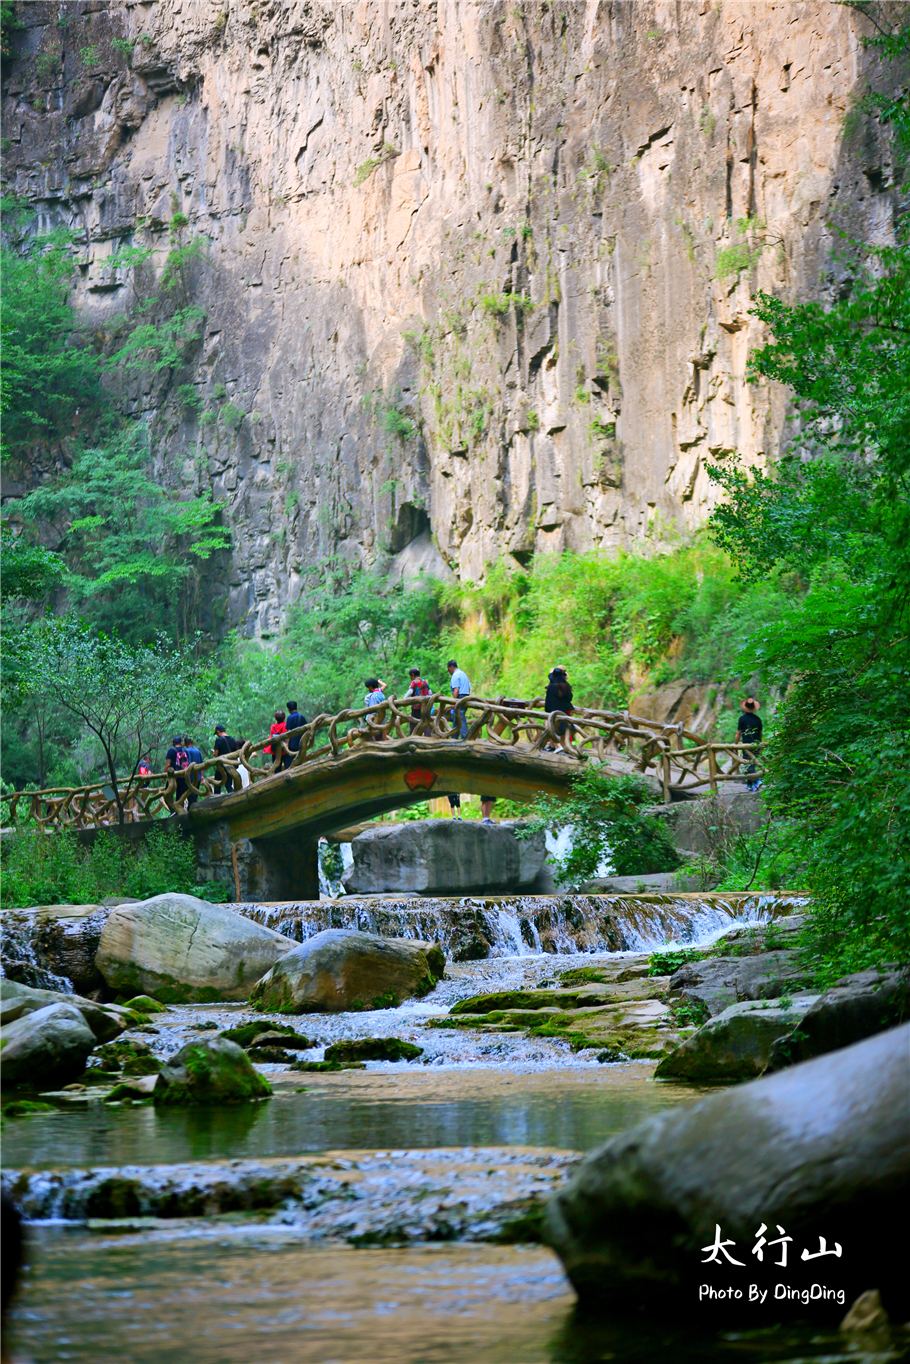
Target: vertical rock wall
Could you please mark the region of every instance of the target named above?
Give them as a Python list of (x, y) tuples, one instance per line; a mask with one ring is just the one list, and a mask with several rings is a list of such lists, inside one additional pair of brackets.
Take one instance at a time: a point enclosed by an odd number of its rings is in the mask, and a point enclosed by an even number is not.
[[(705, 464), (737, 450), (752, 462), (775, 455), (788, 434), (783, 394), (745, 381), (748, 352), (761, 338), (748, 306), (758, 286), (791, 297), (831, 295), (839, 283), (830, 255), (840, 229), (879, 241), (892, 239), (893, 189), (887, 141), (868, 119), (844, 137), (845, 111), (878, 71), (860, 42), (865, 20), (841, 5), (790, 0), (529, 0), (514, 4), (460, 0), (259, 0), (82, 0), (21, 5), (3, 102), (6, 188), (33, 201), (41, 228), (64, 222), (83, 234), (78, 300), (104, 337), (117, 318), (155, 290), (170, 244), (205, 237), (205, 253), (187, 272), (185, 297), (206, 314), (185, 366), (120, 381), (127, 407), (152, 422), (161, 477), (222, 500), (233, 532), (228, 619), (250, 636), (275, 634), (307, 568), (327, 556), (476, 579), (501, 555), (526, 565), (537, 551), (629, 545), (671, 523), (694, 529), (713, 502)], [(128, 244), (155, 247), (154, 259), (135, 271), (106, 267), (110, 254)], [(736, 246), (743, 269), (718, 277), (718, 254)], [(736, 224), (749, 217), (765, 226), (743, 234)]]

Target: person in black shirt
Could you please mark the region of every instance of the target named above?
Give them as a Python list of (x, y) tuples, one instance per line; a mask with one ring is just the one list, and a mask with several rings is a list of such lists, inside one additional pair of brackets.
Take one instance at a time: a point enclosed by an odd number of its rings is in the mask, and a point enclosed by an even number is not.
[[(548, 714), (556, 712), (571, 714), (573, 694), (571, 686), (568, 681), (565, 669), (557, 666), (550, 672), (545, 695), (545, 710)], [(561, 738), (568, 727), (565, 722), (557, 722), (557, 732)], [(548, 746), (549, 751), (553, 751), (552, 746)]]
[[(742, 713), (737, 723), (737, 743), (751, 745), (752, 752), (746, 756), (753, 758), (759, 753), (762, 736), (763, 723), (758, 714), (759, 706), (756, 700), (750, 696), (741, 702)], [(761, 778), (755, 779), (756, 765), (753, 759), (745, 769), (747, 777), (747, 790), (755, 791), (762, 785)]]
[[(228, 793), (241, 787), (242, 783), (239, 774), (234, 767), (221, 764), (215, 770), (215, 795), (221, 794), (222, 784), (226, 785)], [(213, 752), (214, 756), (226, 756), (235, 752), (241, 747), (234, 737), (228, 735), (224, 725), (215, 725), (215, 741)]]
[(289, 751), (282, 760), (282, 770), (289, 768), (293, 760), (292, 755), (299, 751), (301, 735), (290, 733), (294, 730), (302, 728), (308, 723), (306, 717), (299, 712), (296, 701), (287, 701), (286, 732), (290, 735), (287, 746)]
[[(168, 748), (166, 755), (165, 772), (181, 773), (189, 766), (189, 759), (182, 741), (182, 737), (178, 735), (173, 738), (171, 747)], [(175, 801), (179, 811), (182, 807), (187, 791), (186, 781), (184, 777), (177, 775), (175, 785)]]

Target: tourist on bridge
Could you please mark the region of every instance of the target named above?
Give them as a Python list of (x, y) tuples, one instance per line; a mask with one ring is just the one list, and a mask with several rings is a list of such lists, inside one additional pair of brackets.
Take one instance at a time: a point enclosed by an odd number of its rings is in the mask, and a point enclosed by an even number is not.
[(291, 732), (305, 727), (308, 722), (305, 716), (298, 710), (297, 701), (287, 701), (287, 715), (285, 723), (285, 731), (289, 736), (287, 745), (289, 752), (285, 756), (282, 763), (282, 770), (289, 768), (293, 760), (293, 756), (299, 751), (301, 736)]
[[(552, 670), (549, 675), (545, 696), (545, 710), (547, 714), (560, 713), (571, 715), (572, 709), (573, 692), (564, 667), (557, 665)], [(561, 739), (569, 726), (563, 721), (556, 721), (556, 732)], [(554, 745), (546, 745), (547, 751), (555, 751)]]
[[(224, 764), (219, 764), (215, 771), (215, 794), (221, 794), (222, 785), (226, 785), (228, 793), (241, 788), (242, 784), (239, 774), (232, 765)], [(227, 734), (226, 727), (222, 724), (217, 724), (215, 728), (215, 741), (213, 751), (214, 756), (223, 757), (238, 751), (241, 746), (237, 739)]]
[[(456, 700), (471, 694), (471, 686), (467, 675), (459, 668), (456, 660), (450, 658), (447, 667), (450, 677), (451, 694)], [(460, 739), (466, 739), (468, 730), (467, 712), (465, 707), (460, 714)], [(452, 715), (453, 727), (458, 727), (458, 710), (453, 708)]]
[(175, 799), (178, 809), (182, 807), (187, 790), (185, 777), (178, 775), (189, 767), (189, 758), (183, 743), (182, 737), (178, 735), (173, 738), (171, 746), (167, 749), (165, 765), (165, 773), (174, 772), (176, 776), (175, 787)]
[[(183, 745), (186, 751), (189, 762), (201, 764), (203, 761), (203, 756), (201, 751), (190, 736), (186, 735), (183, 740)], [(189, 806), (198, 800), (198, 796), (191, 791), (189, 791), (187, 802)], [(202, 774), (197, 772), (194, 776), (194, 783), (198, 785)]]
[[(286, 733), (287, 727), (285, 722), (286, 718), (286, 714), (284, 710), (279, 710), (274, 711), (274, 721), (270, 728), (270, 733), (272, 737)], [(274, 760), (274, 757), (281, 751), (278, 745), (275, 746), (274, 753), (271, 743), (263, 750), (266, 755)]]
[(757, 791), (762, 785), (761, 778), (755, 778), (756, 764), (754, 760), (759, 753), (762, 736), (763, 724), (758, 714), (759, 704), (751, 695), (741, 702), (742, 713), (737, 723), (737, 743), (751, 746), (751, 752), (743, 754), (753, 759), (745, 769), (748, 779), (746, 785), (748, 791)]
[[(430, 695), (430, 688), (428, 683), (422, 679), (419, 668), (413, 666), (409, 671), (410, 685), (404, 699), (422, 698)], [(411, 714), (412, 718), (409, 724), (409, 731), (413, 733), (421, 719), (422, 704), (411, 705)]]
[[(385, 691), (385, 684), (382, 680), (375, 677), (370, 677), (365, 680), (364, 684), (367, 690), (364, 699), (365, 706), (372, 706), (381, 704), (386, 700)], [(385, 735), (375, 724), (376, 717), (370, 715), (367, 719), (370, 736), (378, 741), (384, 739)]]
[(384, 684), (380, 679), (373, 677), (365, 679), (366, 694), (364, 698), (364, 706), (370, 706), (380, 704), (386, 700), (384, 688)]

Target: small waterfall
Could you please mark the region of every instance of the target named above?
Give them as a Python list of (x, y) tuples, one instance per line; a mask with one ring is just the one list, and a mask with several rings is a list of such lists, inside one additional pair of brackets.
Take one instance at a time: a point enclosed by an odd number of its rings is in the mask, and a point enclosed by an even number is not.
[(569, 955), (584, 952), (646, 951), (669, 941), (682, 944), (703, 941), (717, 936), (734, 921), (759, 921), (800, 910), (806, 903), (806, 897), (743, 893), (720, 895), (709, 894), (469, 896), (450, 898), (376, 896), (277, 904), (236, 904), (230, 907), (261, 924), (301, 942), (328, 928), (347, 928), (388, 936), (441, 942), (455, 961), (547, 953)]
[(72, 979), (50, 968), (58, 965), (58, 953), (53, 950), (57, 943), (49, 944), (47, 940), (53, 934), (54, 924), (48, 925), (44, 918), (27, 911), (8, 911), (3, 914), (2, 955), (0, 962), (3, 977), (33, 988), (51, 990), (68, 994), (75, 993)]

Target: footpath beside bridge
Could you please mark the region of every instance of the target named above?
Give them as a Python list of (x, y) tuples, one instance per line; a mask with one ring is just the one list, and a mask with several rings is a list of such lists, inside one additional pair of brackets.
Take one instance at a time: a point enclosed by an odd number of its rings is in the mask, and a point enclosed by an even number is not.
[[(245, 743), (237, 753), (190, 766), (184, 773), (130, 778), (114, 793), (109, 785), (38, 792), (15, 792), (2, 797), (5, 825), (27, 815), (47, 832), (73, 828), (88, 836), (119, 823), (120, 807), (133, 837), (163, 818), (175, 818), (195, 842), (197, 861), (206, 878), (232, 881), (238, 900), (318, 899), (317, 839), (336, 830), (450, 792), (469, 792), (530, 802), (541, 792), (563, 797), (585, 762), (593, 758), (618, 773), (638, 770), (654, 783), (656, 799), (685, 798), (724, 781), (741, 780), (741, 764), (755, 755), (735, 744), (711, 744), (680, 726), (648, 721), (624, 712), (578, 710), (571, 716), (544, 713), (539, 699), (528, 703), (461, 698), (455, 725), (451, 698), (438, 695), (423, 699), (419, 719), (412, 716), (411, 703), (391, 698), (380, 705), (316, 719), (292, 734), (300, 749), (290, 752), (287, 735)], [(178, 780), (197, 798), (184, 814)], [(216, 783), (239, 788), (215, 795)], [(460, 739), (462, 713), (467, 719), (467, 737)]]

